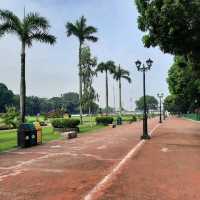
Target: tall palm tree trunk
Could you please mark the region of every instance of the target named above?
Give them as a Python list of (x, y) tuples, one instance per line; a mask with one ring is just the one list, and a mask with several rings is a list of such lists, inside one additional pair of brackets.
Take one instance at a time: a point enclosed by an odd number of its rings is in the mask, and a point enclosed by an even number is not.
[(20, 90), (20, 122), (23, 123), (25, 122), (25, 118), (26, 110), (25, 112), (26, 96), (26, 89), (25, 72), (25, 44), (26, 43), (22, 42), (21, 59), (21, 73)]
[(108, 73), (106, 69), (106, 113), (108, 116)]
[(82, 108), (82, 75), (81, 60), (81, 54), (82, 48), (82, 44), (80, 41), (79, 52), (79, 92), (80, 106), (80, 121), (81, 125), (83, 122), (82, 117), (83, 113)]
[(122, 106), (121, 93), (121, 79), (119, 79), (119, 104), (120, 116), (122, 111)]

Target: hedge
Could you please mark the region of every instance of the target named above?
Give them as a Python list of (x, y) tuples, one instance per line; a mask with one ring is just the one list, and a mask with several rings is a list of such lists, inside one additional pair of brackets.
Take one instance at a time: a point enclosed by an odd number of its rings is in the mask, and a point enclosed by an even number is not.
[(95, 118), (97, 125), (105, 125), (112, 124), (114, 119), (112, 118), (114, 117), (105, 116), (101, 116), (103, 117), (96, 117), (96, 120)]
[(133, 114), (129, 120), (130, 123), (135, 122), (137, 121), (137, 117), (134, 115)]
[(58, 119), (53, 119), (51, 122), (53, 127), (56, 128), (75, 128), (80, 124), (80, 120), (78, 119), (71, 119), (57, 118)]

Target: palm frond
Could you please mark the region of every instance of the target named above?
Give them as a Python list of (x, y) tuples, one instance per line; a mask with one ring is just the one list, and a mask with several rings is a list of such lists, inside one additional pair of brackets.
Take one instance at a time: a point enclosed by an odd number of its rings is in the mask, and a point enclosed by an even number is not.
[(85, 28), (84, 31), (85, 33), (89, 35), (92, 34), (97, 33), (97, 28), (96, 28), (92, 26), (89, 26)]
[(15, 32), (15, 29), (11, 23), (2, 23), (4, 24), (0, 24), (0, 36), (2, 36), (7, 33), (11, 33)]
[(44, 17), (41, 16), (37, 13), (29, 13), (24, 19), (23, 24), (24, 22), (24, 28), (27, 32), (36, 31), (34, 30), (39, 31), (41, 28), (43, 31), (47, 31), (50, 26), (48, 20)]
[(98, 38), (92, 35), (92, 34), (97, 32), (97, 30), (96, 28), (91, 26), (87, 26), (86, 21), (87, 21), (85, 17), (83, 16), (78, 20), (74, 23), (75, 24), (68, 22), (66, 25), (67, 35), (68, 37), (72, 35), (76, 36), (83, 44), (84, 40), (88, 40), (93, 42), (97, 42)]
[(8, 10), (0, 10), (0, 20), (4, 23), (1, 26), (2, 30), (0, 34), (3, 35), (4, 33), (8, 32), (17, 33), (15, 34), (21, 35), (22, 33), (22, 24), (19, 18), (10, 11)]
[(131, 78), (128, 76), (124, 75), (120, 77), (126, 80), (130, 83), (132, 82)]
[(7, 22), (11, 22), (15, 24), (16, 25), (20, 26), (21, 24), (20, 19), (15, 15), (14, 14), (14, 13), (8, 10), (0, 10), (0, 19)]
[(125, 70), (120, 67), (116, 68), (116, 69), (114, 73), (114, 79), (118, 80), (117, 81), (123, 78), (124, 79), (126, 79), (130, 84), (131, 82), (131, 80), (129, 71)]
[(98, 64), (96, 71), (96, 72), (100, 72), (103, 73), (106, 69), (105, 63), (101, 62), (102, 63)]
[(86, 36), (85, 39), (89, 41), (96, 42), (98, 41), (98, 38), (94, 36)]
[(119, 69), (121, 70), (121, 74), (124, 75), (130, 76), (128, 75), (130, 75), (129, 71), (123, 69)]
[(66, 29), (67, 31), (66, 32), (68, 37), (72, 35), (74, 35), (78, 36), (78, 30), (76, 26), (72, 23), (68, 22), (66, 25)]
[(86, 21), (87, 21), (85, 17), (83, 16), (82, 15), (80, 19), (76, 21), (76, 24), (79, 24), (83, 31), (86, 27)]
[(112, 60), (108, 61), (107, 60), (106, 65), (107, 67), (109, 72), (112, 74), (114, 74), (116, 70), (116, 67), (114, 61), (110, 61)]
[(56, 37), (45, 32), (39, 32), (32, 34), (29, 38), (28, 42), (29, 42), (31, 45), (33, 40), (38, 41), (43, 43), (47, 43), (51, 45), (55, 44), (56, 40)]

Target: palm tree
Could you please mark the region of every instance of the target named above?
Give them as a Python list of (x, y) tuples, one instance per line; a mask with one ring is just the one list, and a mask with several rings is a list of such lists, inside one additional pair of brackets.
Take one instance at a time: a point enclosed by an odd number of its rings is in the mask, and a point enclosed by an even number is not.
[(20, 122), (23, 123), (25, 122), (25, 118), (26, 110), (25, 112), (26, 98), (26, 88), (25, 73), (26, 47), (31, 47), (34, 40), (35, 41), (46, 43), (53, 44), (56, 42), (56, 38), (48, 33), (48, 30), (50, 27), (49, 23), (46, 18), (45, 18), (41, 16), (37, 13), (32, 13), (32, 12), (26, 15), (23, 16), (25, 17), (21, 20), (12, 12), (8, 10), (0, 10), (0, 19), (2, 23), (0, 25), (0, 36), (2, 36), (8, 33), (13, 33), (17, 35), (20, 40), (21, 44), (21, 71), (20, 92)]
[(115, 71), (114, 75), (114, 79), (116, 79), (119, 83), (119, 103), (120, 115), (122, 111), (122, 107), (121, 92), (121, 79), (125, 79), (126, 80), (130, 83), (131, 83), (130, 73), (126, 70), (123, 69), (119, 66)]
[(106, 114), (108, 114), (108, 107), (109, 109), (108, 101), (108, 97), (109, 99), (108, 94), (108, 71), (110, 74), (114, 74), (115, 72), (115, 63), (112, 61), (108, 61), (105, 63), (103, 62), (99, 64), (96, 71), (99, 72), (103, 73), (105, 72), (106, 89)]
[(86, 40), (94, 42), (97, 42), (98, 38), (93, 35), (93, 34), (97, 32), (97, 30), (95, 27), (91, 26), (87, 26), (86, 22), (86, 18), (83, 16), (78, 20), (74, 23), (75, 24), (69, 22), (66, 24), (67, 34), (68, 38), (69, 37), (73, 35), (77, 37), (79, 41), (79, 89), (80, 107), (80, 114), (81, 124), (82, 122), (82, 80), (81, 59), (81, 55), (82, 47), (84, 43)]

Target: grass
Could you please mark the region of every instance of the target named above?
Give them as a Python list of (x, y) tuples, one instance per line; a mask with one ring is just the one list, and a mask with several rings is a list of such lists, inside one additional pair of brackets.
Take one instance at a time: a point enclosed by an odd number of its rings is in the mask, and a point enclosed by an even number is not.
[(189, 114), (184, 114), (183, 117), (197, 121), (200, 121), (200, 115), (194, 114), (196, 113), (193, 113)]
[[(12, 149), (17, 147), (17, 131), (15, 130), (4, 130), (0, 131), (0, 152), (1, 152)], [(92, 116), (91, 120), (89, 116), (84, 116), (83, 119), (83, 124), (79, 126), (80, 130), (80, 134), (89, 133), (95, 132), (96, 131), (105, 127), (106, 126), (100, 125), (96, 125), (95, 120), (96, 116)], [(43, 143), (49, 142), (49, 141), (62, 139), (62, 137), (59, 133), (55, 133), (52, 127), (48, 126), (49, 127), (43, 127)], [(133, 116), (129, 115), (123, 115), (122, 118), (124, 122), (128, 122), (131, 118)], [(36, 119), (36, 117), (28, 116), (27, 118), (29, 122), (29, 123), (35, 121)], [(114, 122), (116, 122), (117, 116), (114, 116)], [(41, 121), (43, 121), (43, 118), (40, 118)], [(72, 117), (75, 118), (80, 118), (78, 117)], [(92, 127), (91, 125), (92, 123)]]
[[(17, 130), (5, 130), (1, 131), (0, 132), (0, 152), (1, 152), (12, 149), (17, 147)], [(43, 143), (49, 142), (49, 141), (62, 139), (62, 136), (58, 133), (54, 132), (53, 128), (51, 127), (43, 127), (43, 129), (42, 133), (43, 133), (42, 137)], [(98, 125), (94, 125), (94, 122), (92, 128), (91, 125), (88, 123), (84, 123), (86, 124), (80, 125), (80, 134), (87, 133), (95, 132), (95, 131), (103, 128), (106, 126)]]
[(84, 124), (79, 126), (81, 135), (83, 133), (89, 133), (94, 132), (100, 129), (105, 128), (105, 126), (101, 125), (94, 125), (93, 123), (92, 127), (90, 124)]
[[(17, 131), (15, 130), (7, 130), (5, 131), (0, 131), (0, 152), (12, 149), (17, 147)], [(43, 141), (44, 143), (49, 141), (54, 140), (60, 139), (62, 138), (59, 133), (54, 133), (54, 131), (52, 127), (44, 127), (43, 130)]]

